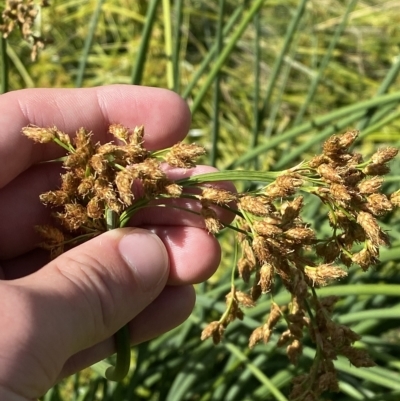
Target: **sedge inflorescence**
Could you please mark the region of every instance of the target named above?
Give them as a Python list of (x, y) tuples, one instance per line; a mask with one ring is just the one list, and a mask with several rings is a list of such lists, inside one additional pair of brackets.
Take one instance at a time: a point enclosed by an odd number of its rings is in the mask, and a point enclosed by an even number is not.
[(2, 13), (3, 24), (0, 24), (0, 32), (4, 38), (7, 38), (16, 27), (18, 27), (21, 33), (23, 38), (32, 44), (31, 57), (32, 61), (36, 60), (39, 50), (44, 48), (45, 40), (40, 36), (33, 33), (32, 29), (39, 12), (39, 7), (45, 7), (49, 6), (48, 0), (42, 0), (38, 5), (32, 0), (6, 0), (4, 9)]
[[(228, 325), (236, 319), (243, 319), (243, 307), (252, 307), (265, 293), (272, 298), (271, 309), (265, 321), (249, 336), (249, 346), (269, 342), (279, 322), (287, 326), (276, 342), (279, 347), (285, 347), (289, 360), (296, 365), (302, 353), (303, 342), (307, 336), (316, 345), (316, 354), (309, 372), (294, 379), (290, 400), (316, 401), (326, 391), (338, 391), (338, 382), (333, 361), (340, 355), (345, 356), (356, 367), (371, 367), (375, 364), (364, 350), (353, 346), (360, 337), (345, 325), (336, 323), (331, 316), (338, 297), (319, 298), (315, 289), (347, 276), (347, 267), (357, 265), (364, 271), (379, 262), (380, 247), (389, 245), (389, 237), (378, 223), (378, 219), (400, 205), (400, 191), (395, 192), (390, 198), (382, 193), (383, 176), (389, 172), (388, 164), (397, 154), (397, 149), (391, 147), (380, 149), (365, 161), (361, 155), (350, 150), (358, 134), (356, 130), (333, 136), (323, 143), (323, 153), (284, 172), (260, 173), (257, 182), (264, 178), (267, 184), (248, 192), (234, 193), (207, 183), (213, 175), (197, 176), (175, 182), (169, 179), (162, 164), (185, 169), (194, 167), (196, 159), (206, 152), (201, 146), (179, 143), (168, 149), (151, 152), (144, 147), (142, 126), (131, 130), (119, 124), (113, 124), (108, 128), (117, 143), (93, 143), (91, 133), (81, 127), (73, 140), (55, 127), (51, 128), (27, 127), (22, 130), (25, 135), (39, 143), (55, 142), (67, 150), (67, 155), (61, 159), (65, 170), (61, 177), (61, 188), (41, 195), (42, 202), (53, 207), (58, 226), (41, 226), (37, 228), (43, 238), (42, 246), (51, 251), (53, 257), (59, 255), (65, 247), (84, 241), (109, 229), (126, 225), (133, 214), (157, 200), (157, 205), (168, 206), (168, 198), (190, 198), (199, 203), (198, 213), (202, 218), (209, 233), (215, 234), (227, 226), (236, 231), (238, 255), (232, 274), (231, 288), (226, 297), (226, 309), (221, 318), (208, 324), (202, 332), (202, 339), (212, 338), (215, 344), (220, 342)], [(317, 197), (327, 212), (327, 219), (331, 227), (331, 235), (320, 239), (312, 226), (302, 219), (305, 206), (304, 193)], [(287, 290), (291, 298), (289, 305), (278, 305), (274, 300), (274, 292), (278, 282)], [(217, 208), (228, 209), (236, 215), (234, 225), (229, 225), (220, 220)], [(248, 290), (239, 290), (235, 284), (235, 274), (239, 275), (248, 286)], [(230, 180), (230, 171), (219, 173), (211, 181)], [(242, 170), (241, 177), (248, 180), (247, 173)]]

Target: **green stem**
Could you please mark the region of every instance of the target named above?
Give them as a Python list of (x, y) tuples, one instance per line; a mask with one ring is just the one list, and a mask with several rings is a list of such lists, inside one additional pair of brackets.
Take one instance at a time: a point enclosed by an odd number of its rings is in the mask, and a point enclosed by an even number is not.
[[(0, 89), (0, 94), (2, 94), (8, 92), (8, 65), (7, 46), (7, 42), (5, 38), (4, 39), (1, 33), (0, 36)], [(0, 24), (2, 21), (2, 16), (0, 11)]]
[(75, 84), (76, 87), (81, 87), (83, 82), (85, 72), (90, 50), (93, 40), (97, 26), (104, 0), (98, 0), (97, 5), (92, 16), (89, 27), (89, 30), (85, 40), (83, 51), (80, 59), (78, 71)]
[(151, 0), (150, 4), (148, 5), (146, 17), (141, 37), (141, 41), (139, 47), (138, 52), (135, 57), (135, 61), (132, 70), (131, 79), (131, 83), (135, 85), (140, 85), (142, 80), (143, 72), (146, 59), (149, 49), (149, 45), (152, 32), (154, 24), (156, 20), (156, 13), (159, 0)]
[[(115, 366), (108, 366), (105, 371), (104, 375), (106, 379), (113, 381), (119, 381), (123, 380), (128, 373), (130, 365), (130, 336), (129, 329), (128, 325), (126, 325), (119, 329), (115, 335), (116, 351), (116, 362)], [(107, 230), (111, 230), (117, 227), (118, 218), (117, 213), (109, 209), (108, 209), (106, 213), (106, 218)]]

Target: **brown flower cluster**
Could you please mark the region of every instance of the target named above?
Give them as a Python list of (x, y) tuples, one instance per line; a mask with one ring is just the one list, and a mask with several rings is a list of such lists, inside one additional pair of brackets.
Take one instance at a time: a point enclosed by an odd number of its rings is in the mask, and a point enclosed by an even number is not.
[[(317, 346), (317, 354), (310, 372), (294, 380), (291, 400), (317, 400), (324, 391), (334, 391), (339, 389), (333, 362), (340, 355), (345, 355), (354, 366), (372, 366), (373, 362), (364, 352), (352, 346), (360, 337), (346, 327), (333, 322), (330, 316), (335, 302), (331, 299), (319, 300), (314, 289), (346, 276), (347, 272), (342, 266), (358, 265), (364, 270), (379, 262), (379, 247), (389, 245), (389, 237), (379, 226), (377, 219), (399, 205), (399, 190), (389, 198), (380, 192), (383, 181), (382, 176), (389, 172), (388, 162), (397, 155), (397, 148), (380, 149), (365, 162), (361, 155), (349, 150), (358, 136), (358, 131), (350, 131), (342, 135), (331, 136), (324, 144), (322, 153), (309, 161), (284, 172), (270, 184), (252, 193), (240, 194), (236, 196), (238, 212), (238, 242), (242, 251), (237, 263), (238, 273), (247, 284), (251, 279), (251, 287), (247, 298), (254, 302), (263, 294), (274, 292), (274, 282), (279, 279), (291, 295), (289, 307), (281, 308), (273, 302), (266, 322), (254, 330), (249, 339), (249, 344), (251, 348), (259, 342), (268, 342), (277, 323), (283, 319), (288, 329), (282, 332), (277, 342), (278, 347), (286, 346), (286, 352), (291, 362), (296, 363), (301, 355), (304, 331)], [(298, 191), (306, 192), (318, 196), (328, 211), (328, 218), (332, 228), (332, 235), (327, 238), (317, 238), (316, 232), (300, 218), (305, 201)], [(211, 323), (203, 330), (202, 338), (212, 337), (215, 343), (219, 342), (228, 324), (236, 318), (241, 319), (243, 313), (238, 307), (240, 301), (228, 302), (226, 311), (220, 320)], [(221, 195), (226, 201), (217, 200), (214, 195), (213, 204), (227, 204), (231, 199), (226, 195)], [(238, 291), (232, 288), (230, 298)], [(252, 306), (251, 302), (242, 303), (243, 306)]]
[(35, 36), (32, 31), (32, 27), (37, 16), (38, 12), (38, 6), (45, 7), (49, 5), (48, 1), (46, 0), (41, 1), (40, 5), (36, 5), (33, 0), (6, 0), (5, 8), (2, 14), (3, 24), (0, 25), (0, 32), (2, 32), (4, 38), (8, 37), (15, 27), (18, 27), (24, 39), (32, 43), (32, 48), (31, 55), (32, 61), (35, 61), (39, 49), (43, 48), (45, 43), (43, 37)]
[[(73, 140), (55, 127), (51, 128), (25, 127), (22, 133), (38, 143), (54, 142), (69, 151), (62, 160), (65, 171), (62, 175), (60, 189), (41, 194), (42, 202), (53, 207), (60, 227), (37, 227), (44, 240), (42, 245), (55, 256), (62, 252), (65, 245), (84, 241), (109, 229), (125, 225), (136, 211), (156, 199), (164, 204), (166, 198), (186, 197), (198, 200), (201, 206), (200, 213), (210, 234), (216, 234), (227, 225), (219, 219), (216, 208), (224, 208), (236, 214), (236, 226), (227, 226), (237, 231), (237, 262), (232, 271), (231, 289), (226, 298), (226, 309), (221, 318), (208, 324), (202, 333), (201, 339), (212, 338), (215, 344), (220, 342), (228, 325), (236, 319), (243, 319), (243, 308), (253, 307), (263, 294), (274, 295), (275, 283), (279, 281), (290, 294), (291, 300), (287, 306), (281, 306), (274, 302), (265, 321), (250, 334), (249, 347), (268, 342), (277, 337), (277, 347), (285, 347), (289, 360), (296, 365), (302, 354), (304, 339), (306, 335), (316, 345), (316, 355), (308, 373), (295, 378), (290, 399), (298, 401), (319, 400), (324, 391), (337, 391), (338, 385), (334, 362), (342, 354), (356, 367), (373, 366), (373, 362), (364, 351), (353, 346), (360, 337), (349, 328), (334, 322), (331, 317), (337, 297), (319, 299), (315, 289), (345, 277), (349, 266), (355, 264), (365, 270), (379, 262), (379, 248), (389, 245), (389, 237), (378, 224), (378, 219), (400, 204), (400, 190), (389, 198), (381, 192), (383, 176), (389, 172), (388, 164), (397, 154), (397, 149), (391, 148), (380, 149), (365, 162), (361, 155), (350, 150), (358, 134), (357, 130), (329, 138), (323, 145), (323, 152), (310, 160), (283, 172), (274, 174), (274, 180), (266, 179), (268, 184), (251, 192), (235, 193), (209, 185), (207, 178), (175, 182), (169, 180), (161, 166), (161, 161), (178, 168), (192, 168), (195, 164), (195, 159), (205, 153), (203, 147), (179, 143), (168, 149), (151, 153), (143, 145), (143, 126), (130, 130), (119, 124), (112, 124), (108, 131), (116, 141), (104, 144), (94, 143), (90, 132), (82, 128), (77, 131)], [(317, 196), (326, 211), (333, 232), (327, 237), (319, 238), (313, 228), (302, 219), (305, 199), (299, 192)], [(248, 291), (242, 291), (235, 287), (235, 271), (248, 285)], [(220, 174), (220, 180), (229, 180), (229, 171)], [(197, 185), (197, 191), (184, 190), (186, 186)]]
[[(123, 226), (135, 212), (136, 205), (142, 207), (151, 200), (160, 197), (180, 197), (182, 190), (181, 186), (169, 180), (161, 167), (161, 162), (145, 149), (143, 142), (144, 129), (141, 125), (132, 131), (119, 124), (114, 124), (109, 127), (109, 132), (120, 144), (112, 142), (104, 144), (94, 143), (90, 132), (82, 127), (77, 131), (73, 140), (66, 134), (55, 127), (47, 128), (28, 126), (23, 129), (24, 135), (38, 143), (54, 142), (66, 149), (69, 153), (62, 159), (65, 171), (61, 176), (61, 185), (59, 189), (47, 192), (40, 196), (41, 202), (54, 208), (54, 215), (59, 224), (59, 228), (47, 226), (36, 227), (43, 237), (42, 247), (49, 249), (54, 257), (62, 253), (66, 244), (74, 244), (84, 241), (109, 229)], [(167, 151), (164, 157), (171, 166), (193, 165), (194, 159), (204, 153), (204, 149), (195, 145), (186, 145), (179, 143)]]

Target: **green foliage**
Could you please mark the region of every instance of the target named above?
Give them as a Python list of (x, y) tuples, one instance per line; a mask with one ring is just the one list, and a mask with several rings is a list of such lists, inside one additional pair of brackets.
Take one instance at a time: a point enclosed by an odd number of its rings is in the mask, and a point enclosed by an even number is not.
[[(0, 40), (1, 84), (4, 92), (7, 78), (10, 90), (28, 87), (67, 87), (130, 83), (170, 88), (181, 94), (189, 103), (193, 112), (193, 121), (188, 140), (200, 142), (210, 150), (210, 162), (222, 169), (245, 167), (272, 171), (287, 168), (315, 155), (326, 136), (352, 128), (360, 128), (362, 140), (356, 146), (371, 154), (375, 145), (400, 145), (399, 70), (400, 2), (389, 0), (342, 1), (334, 0), (269, 0), (226, 1), (184, 0), (167, 1), (91, 0), (53, 0), (48, 8), (43, 8), (36, 27), (49, 42), (37, 61), (31, 63), (29, 46), (15, 31), (6, 42)], [(91, 371), (85, 371), (63, 382), (48, 393), (43, 400), (153, 400), (168, 401), (191, 400), (287, 400), (291, 378), (307, 370), (315, 356), (310, 339), (305, 339), (304, 355), (297, 367), (289, 364), (283, 349), (274, 346), (283, 327), (278, 327), (269, 344), (256, 346), (251, 352), (247, 346), (248, 336), (269, 311), (270, 300), (268, 296), (247, 313), (243, 321), (231, 324), (221, 345), (215, 346), (208, 341), (200, 342), (200, 333), (206, 323), (217, 318), (224, 309), (224, 296), (229, 289), (232, 237), (223, 234), (220, 239), (225, 253), (221, 270), (208, 283), (198, 286), (198, 300), (194, 313), (188, 321), (178, 328), (133, 350), (134, 367), (124, 383), (108, 383)], [(399, 370), (400, 330), (398, 325), (400, 284), (398, 264), (400, 257), (400, 234), (394, 228), (399, 216), (393, 213), (385, 222), (394, 246), (382, 254), (382, 263), (375, 270), (364, 273), (354, 269), (347, 280), (318, 291), (322, 295), (338, 295), (342, 297), (334, 317), (364, 337), (358, 346), (369, 351), (377, 363), (375, 368), (357, 369), (340, 359), (336, 363), (340, 380), (340, 393), (330, 395), (330, 400), (396, 400), (400, 398)], [(321, 219), (320, 205), (310, 199), (307, 205), (308, 219), (323, 232), (328, 229)], [(392, 166), (392, 176), (386, 184), (388, 189), (398, 187), (400, 163), (397, 159)], [(283, 292), (274, 298), (279, 305), (289, 301)]]

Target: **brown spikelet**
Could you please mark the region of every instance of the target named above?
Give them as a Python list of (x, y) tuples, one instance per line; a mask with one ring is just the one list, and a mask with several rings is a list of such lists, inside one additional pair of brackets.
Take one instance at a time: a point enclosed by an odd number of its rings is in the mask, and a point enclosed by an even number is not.
[(326, 181), (329, 183), (342, 183), (343, 181), (342, 177), (340, 176), (334, 168), (327, 164), (321, 164), (317, 169), (318, 174)]
[(310, 244), (314, 243), (315, 238), (315, 234), (313, 230), (311, 228), (303, 227), (296, 227), (288, 230), (284, 232), (285, 237), (295, 243), (300, 244)]
[(311, 282), (313, 286), (324, 286), (337, 279), (342, 278), (347, 276), (347, 272), (340, 268), (331, 264), (322, 264), (316, 267), (305, 266), (304, 272), (307, 277)]
[(191, 168), (195, 166), (195, 162), (197, 158), (205, 154), (206, 152), (204, 148), (200, 146), (194, 144), (190, 144), (178, 143), (170, 148), (170, 150), (165, 157), (165, 161), (170, 165), (174, 167), (187, 168)]
[(327, 139), (323, 145), (323, 153), (328, 156), (334, 157), (345, 151), (353, 144), (357, 137), (359, 132), (355, 130), (353, 131), (349, 131), (344, 134), (340, 135), (334, 135)]
[(368, 209), (373, 215), (378, 216), (382, 216), (389, 212), (393, 209), (393, 205), (392, 204), (386, 196), (386, 195), (379, 193), (373, 193), (367, 197), (367, 207)]
[(104, 201), (98, 197), (96, 196), (95, 196), (91, 198), (86, 207), (88, 217), (92, 218), (93, 219), (99, 219), (103, 218), (105, 213), (104, 210)]
[(273, 286), (274, 278), (274, 268), (271, 264), (267, 263), (264, 263), (261, 268), (260, 271), (259, 285), (263, 294), (270, 292)]
[(390, 201), (394, 207), (400, 207), (400, 190), (399, 190), (390, 195)]
[(120, 171), (116, 174), (115, 181), (118, 190), (119, 196), (123, 203), (127, 206), (131, 206), (134, 196), (132, 190), (132, 186), (133, 182), (136, 177), (135, 173), (132, 169), (125, 168), (124, 170)]
[(366, 247), (365, 249), (363, 249), (359, 252), (352, 255), (352, 261), (357, 264), (365, 271), (372, 265), (379, 263), (379, 260), (374, 256), (371, 253)]
[(201, 340), (205, 341), (204, 340), (210, 337), (212, 337), (214, 344), (218, 344), (221, 340), (223, 335), (224, 329), (223, 325), (218, 321), (214, 321), (210, 323), (209, 323), (202, 332), (201, 336)]
[(357, 217), (357, 223), (364, 229), (365, 233), (372, 243), (377, 246), (382, 245), (389, 245), (389, 241), (387, 236), (380, 228), (374, 216), (368, 212), (360, 211)]
[(201, 215), (204, 219), (205, 224), (206, 228), (209, 233), (214, 234), (218, 233), (223, 227), (222, 223), (219, 220), (215, 211), (209, 207), (205, 207), (203, 206), (201, 210)]
[(225, 205), (231, 202), (236, 200), (236, 196), (229, 191), (223, 189), (208, 187), (202, 189), (202, 191), (201, 195), (202, 199), (209, 201), (212, 203), (219, 205)]
[(344, 185), (337, 183), (332, 183), (330, 186), (330, 192), (333, 198), (334, 198), (339, 201), (347, 202), (351, 201), (351, 196), (348, 191), (346, 187)]
[(302, 352), (302, 344), (298, 339), (294, 339), (290, 345), (286, 348), (287, 355), (292, 364), (296, 365), (300, 356), (301, 356)]
[(325, 164), (329, 162), (329, 158), (325, 155), (315, 155), (308, 163), (308, 164), (311, 168), (315, 169), (321, 165), (321, 164)]
[(52, 226), (46, 225), (38, 225), (34, 228), (40, 235), (44, 239), (40, 246), (45, 249), (52, 249), (55, 247), (59, 247), (63, 244), (64, 240), (64, 234), (58, 229)]
[(393, 147), (388, 147), (386, 148), (380, 149), (375, 153), (372, 155), (371, 159), (372, 163), (379, 165), (384, 164), (388, 162), (394, 158), (398, 153), (398, 149)]
[(379, 177), (372, 177), (372, 178), (364, 180), (357, 185), (358, 190), (361, 194), (365, 195), (369, 195), (375, 193), (379, 191), (383, 183), (383, 178)]
[(261, 236), (255, 236), (252, 243), (252, 248), (256, 256), (258, 261), (262, 264), (268, 262), (268, 260), (271, 256), (271, 252), (268, 245), (267, 241)]
[(179, 198), (181, 195), (183, 190), (182, 186), (179, 185), (175, 183), (169, 183), (164, 187), (163, 191), (170, 196), (174, 198)]
[(256, 216), (265, 216), (271, 212), (271, 207), (269, 203), (264, 202), (258, 197), (247, 195), (239, 197), (238, 205), (239, 209), (243, 210), (247, 212), (251, 213)]
[(240, 291), (236, 291), (235, 294), (237, 300), (240, 305), (247, 307), (254, 307), (255, 305), (254, 300), (247, 294)]
[(86, 209), (84, 206), (76, 203), (68, 204), (64, 206), (65, 210), (64, 212), (60, 212), (56, 214), (57, 217), (60, 221), (63, 226), (69, 231), (76, 231), (88, 222), (88, 217)]
[(261, 326), (262, 327), (257, 327), (251, 334), (249, 338), (249, 348), (251, 349), (258, 343), (262, 340), (263, 340), (263, 327)]
[(254, 221), (253, 226), (254, 230), (260, 235), (266, 237), (275, 237), (280, 236), (283, 232), (283, 230), (276, 226), (272, 224), (270, 224), (264, 221)]
[(385, 164), (379, 164), (371, 163), (364, 168), (363, 171), (366, 175), (378, 176), (382, 176), (388, 174), (390, 171), (390, 167)]
[(321, 243), (316, 246), (316, 251), (317, 255), (323, 258), (325, 263), (330, 263), (334, 262), (339, 255), (340, 253), (340, 248), (337, 242), (335, 241), (331, 241), (327, 242)]
[(116, 138), (126, 143), (127, 143), (128, 139), (129, 139), (130, 135), (129, 129), (121, 124), (111, 124), (109, 127), (109, 133), (110, 133)]
[(130, 145), (134, 145), (142, 147), (143, 142), (144, 138), (144, 126), (142, 125), (138, 126), (136, 126), (133, 131), (129, 138), (129, 143)]
[(41, 194), (39, 197), (42, 203), (46, 205), (61, 206), (69, 202), (70, 198), (70, 197), (67, 192), (66, 192), (62, 190), (57, 190), (55, 191), (51, 191)]
[(57, 128), (53, 127), (54, 128), (42, 128), (32, 125), (28, 125), (30, 126), (25, 127), (22, 129), (22, 133), (30, 139), (38, 143), (47, 143), (53, 141), (56, 137), (57, 132)]
[(85, 177), (80, 183), (77, 189), (79, 195), (83, 196), (84, 197), (89, 195), (92, 194), (94, 188), (95, 182), (95, 178), (92, 174), (91, 176)]
[(298, 217), (303, 206), (303, 198), (302, 196), (298, 196), (292, 201), (284, 203), (281, 208), (282, 218), (282, 224), (286, 224), (287, 223), (292, 222)]

